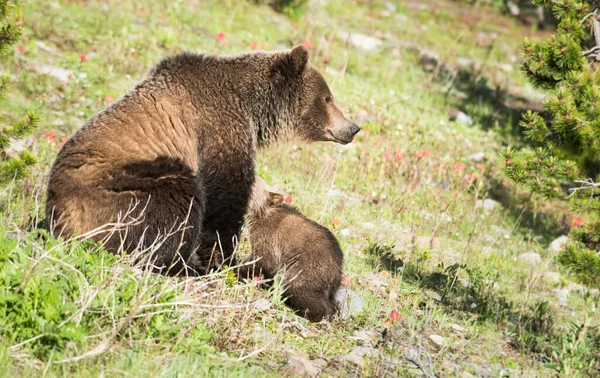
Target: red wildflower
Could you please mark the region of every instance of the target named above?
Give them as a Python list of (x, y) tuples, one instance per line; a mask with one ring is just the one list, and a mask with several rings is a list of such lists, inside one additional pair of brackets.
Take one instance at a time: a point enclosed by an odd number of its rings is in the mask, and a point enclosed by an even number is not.
[(377, 140), (378, 141), (374, 141), (373, 144), (375, 146), (379, 146), (381, 145), (381, 141)]
[(577, 217), (573, 219), (572, 227), (579, 227), (585, 225), (585, 220), (583, 216), (579, 217)]
[(309, 40), (305, 40), (302, 44), (308, 49), (312, 49), (313, 45), (311, 41)]
[(80, 56), (80, 62), (85, 62), (87, 59), (86, 55), (82, 54)]
[(288, 197), (287, 195), (284, 199), (285, 203), (290, 204), (292, 203), (292, 197), (288, 195)]
[(452, 169), (458, 172), (460, 172), (464, 171), (465, 167), (466, 166), (462, 163), (456, 163), (452, 165)]
[(472, 173), (468, 175), (468, 180), (472, 182), (476, 180), (477, 177), (475, 173)]
[(350, 280), (351, 280), (349, 276), (347, 275), (345, 275), (342, 279), (342, 286), (347, 287), (350, 285)]
[(250, 44), (250, 49), (254, 50), (258, 50), (259, 48), (258, 42), (254, 41)]
[(390, 152), (389, 151), (385, 151), (384, 154), (385, 160), (389, 162), (392, 161), (392, 157)]
[(323, 58), (323, 62), (325, 63), (329, 63), (330, 59), (330, 57), (328, 56), (324, 56)]
[(430, 149), (426, 148), (425, 148), (420, 151), (416, 153), (417, 158), (421, 159), (422, 158), (428, 156), (430, 156), (431, 152)]
[(297, 28), (298, 24), (297, 23), (293, 23), (292, 26), (293, 28)]
[(459, 197), (459, 193), (457, 192), (454, 193), (454, 198), (458, 198)]
[(361, 134), (366, 137), (368, 137), (370, 135), (370, 131), (368, 130), (362, 130)]
[(64, 136), (60, 138), (62, 139), (61, 140), (63, 143), (67, 141), (69, 138), (68, 136)]
[(56, 135), (55, 131), (50, 131), (45, 135), (46, 139), (49, 143), (56, 144), (56, 142), (55, 135)]
[(395, 158), (396, 161), (400, 161), (404, 160), (405, 156), (405, 154), (399, 151), (396, 151)]
[(392, 310), (394, 311), (391, 311), (390, 316), (389, 314), (390, 320), (394, 322), (399, 320), (400, 319), (400, 315), (396, 310)]
[(225, 33), (221, 32), (219, 32), (218, 34), (217, 32), (216, 38), (218, 42), (222, 42), (224, 41), (226, 37)]
[(18, 51), (22, 53), (23, 52), (25, 51), (25, 47), (23, 45), (19, 45), (18, 47)]
[(73, 74), (71, 73), (69, 73), (68, 76), (69, 79), (72, 79), (73, 78)]
[(478, 170), (482, 173), (484, 173), (486, 169), (484, 165), (483, 164), (479, 164), (476, 166)]
[(258, 283), (260, 281), (260, 277), (258, 276), (254, 276), (252, 280), (253, 283)]
[(332, 221), (332, 225), (335, 227), (339, 226), (340, 222), (339, 220), (335, 219)]
[(114, 98), (113, 100), (113, 96), (109, 95), (106, 95), (104, 99), (106, 103), (107, 102), (108, 103), (113, 102)]

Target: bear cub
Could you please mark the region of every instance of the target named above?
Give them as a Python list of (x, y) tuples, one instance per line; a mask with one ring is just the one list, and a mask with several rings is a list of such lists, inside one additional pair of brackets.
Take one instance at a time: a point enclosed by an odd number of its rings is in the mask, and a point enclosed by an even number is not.
[[(252, 190), (245, 223), (249, 230), (252, 251), (246, 260), (247, 265), (241, 267), (239, 273), (240, 278), (250, 278), (256, 275), (271, 279), (277, 274), (281, 276), (285, 289), (284, 295), (288, 298), (288, 304), (301, 315), (312, 321), (317, 322), (324, 318), (329, 318), (337, 312), (337, 306), (334, 297), (340, 286), (342, 275), (343, 253), (335, 236), (326, 228), (302, 215), (297, 209), (284, 203), (282, 195), (270, 187), (260, 177), (256, 177)], [(254, 263), (250, 262), (259, 259)]]

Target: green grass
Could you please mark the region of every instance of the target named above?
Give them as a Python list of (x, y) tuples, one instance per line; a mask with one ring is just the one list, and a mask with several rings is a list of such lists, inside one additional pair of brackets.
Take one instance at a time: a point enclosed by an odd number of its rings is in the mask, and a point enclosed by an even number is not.
[[(0, 106), (7, 117), (34, 108), (42, 121), (35, 138), (34, 153), (40, 161), (31, 178), (0, 191), (0, 326), (0, 363), (3, 375), (214, 376), (293, 375), (286, 364), (289, 353), (325, 359), (324, 376), (418, 375), (421, 370), (406, 359), (418, 350), (423, 370), (442, 376), (478, 375), (547, 376), (554, 373), (590, 375), (598, 371), (598, 298), (571, 292), (563, 304), (552, 291), (569, 286), (567, 275), (554, 285), (543, 280), (542, 273), (559, 270), (547, 244), (562, 232), (560, 209), (524, 197), (498, 177), (498, 150), (506, 143), (522, 143), (511, 116), (518, 95), (535, 104), (518, 70), (517, 45), (531, 30), (491, 11), (453, 2), (422, 2), (429, 10), (397, 2), (395, 15), (380, 1), (331, 1), (309, 6), (297, 22), (268, 8), (241, 1), (141, 1), (131, 2), (28, 1), (24, 9), (24, 53), (16, 52), (1, 64), (15, 79), (12, 91)], [(287, 48), (310, 39), (312, 61), (324, 73), (338, 100), (364, 129), (350, 146), (327, 144), (277, 146), (259, 153), (258, 174), (288, 194), (303, 213), (333, 230), (343, 247), (349, 286), (364, 299), (364, 313), (351, 319), (311, 325), (283, 306), (279, 291), (264, 292), (252, 284), (231, 283), (226, 272), (197, 280), (183, 281), (150, 275), (129, 267), (127, 257), (106, 255), (93, 245), (52, 240), (32, 228), (42, 215), (46, 175), (58, 149), (45, 135), (54, 130), (57, 145), (96, 112), (127, 91), (159, 58), (183, 49), (227, 54), (248, 51), (253, 41), (265, 49)], [(361, 343), (350, 336), (361, 330), (377, 331), (377, 354), (359, 368), (342, 358)], [(359, 32), (382, 39), (382, 47), (366, 53), (336, 37), (339, 31)], [(38, 72), (40, 64), (63, 68), (73, 74), (68, 83)], [(449, 120), (447, 111), (455, 106), (465, 111), (476, 121), (472, 127)], [(532, 251), (540, 253), (544, 263), (531, 267), (516, 260), (517, 255)], [(477, 200), (493, 196), (505, 205), (489, 213), (475, 205)], [(440, 58), (432, 70), (420, 62), (424, 50), (434, 51)], [(478, 67), (468, 75), (461, 74), (459, 58), (468, 58)], [(432, 333), (445, 337), (448, 346), (439, 350), (427, 339)], [(257, 311), (252, 301), (263, 298), (274, 304), (268, 310)], [(484, 160), (475, 162), (468, 156), (482, 152)], [(390, 311), (397, 310), (401, 319), (390, 322)], [(386, 272), (381, 285), (372, 275)], [(222, 43), (215, 38), (220, 31), (227, 35)]]

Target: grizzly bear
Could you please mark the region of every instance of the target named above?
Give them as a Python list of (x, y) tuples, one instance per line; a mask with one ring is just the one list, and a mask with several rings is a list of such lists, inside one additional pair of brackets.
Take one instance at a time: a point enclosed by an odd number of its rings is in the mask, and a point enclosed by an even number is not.
[(48, 182), (46, 213), (53, 235), (71, 238), (75, 235), (103, 242), (106, 249), (114, 253), (136, 251), (153, 270), (167, 274), (201, 274), (226, 262), (233, 264), (233, 252), (239, 235), (255, 175), (255, 156), (257, 148), (294, 138), (308, 142), (331, 141), (343, 144), (350, 143), (360, 128), (346, 117), (338, 107), (324, 78), (310, 63), (307, 48), (298, 46), (288, 51), (247, 53), (233, 56), (215, 56), (185, 52), (163, 59), (128, 93), (89, 119), (62, 147), (51, 169)]
[(295, 208), (284, 203), (281, 195), (269, 187), (261, 178), (257, 177), (253, 186), (246, 219), (246, 226), (250, 233), (251, 252), (244, 264), (239, 267), (238, 274), (240, 278), (249, 278), (255, 275), (261, 275), (269, 279), (279, 274), (282, 279), (288, 303), (301, 315), (316, 323), (324, 318), (329, 318), (336, 313), (337, 307), (334, 297), (340, 286), (342, 274), (343, 254), (336, 238), (328, 229), (305, 217)]

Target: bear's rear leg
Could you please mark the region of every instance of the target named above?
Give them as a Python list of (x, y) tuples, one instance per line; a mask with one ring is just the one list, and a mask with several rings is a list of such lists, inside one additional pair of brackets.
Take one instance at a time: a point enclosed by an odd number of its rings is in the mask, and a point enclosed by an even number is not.
[(144, 161), (127, 164), (117, 170), (107, 188), (103, 206), (108, 207), (115, 213), (125, 214), (132, 206), (136, 206), (130, 213), (129, 218), (137, 219), (134, 224), (128, 225), (126, 229), (115, 232), (105, 242), (105, 249), (116, 253), (122, 246), (125, 251), (130, 252), (135, 249), (146, 252), (139, 257), (138, 261), (152, 266), (154, 271), (170, 275), (198, 275), (203, 273), (202, 268), (193, 257), (200, 244), (201, 230), (204, 208), (204, 193), (191, 169), (178, 159), (166, 157), (160, 157), (152, 161)]

